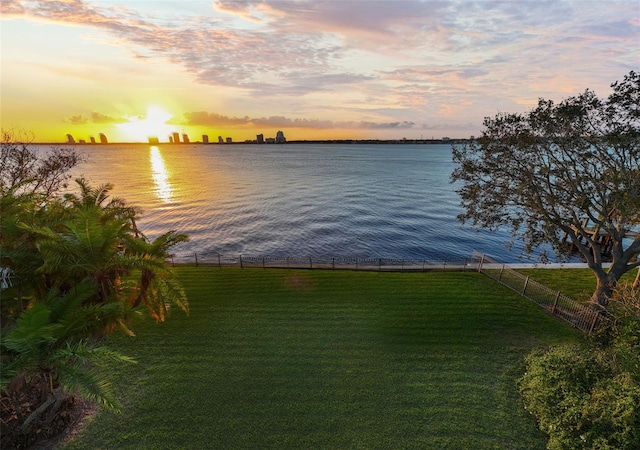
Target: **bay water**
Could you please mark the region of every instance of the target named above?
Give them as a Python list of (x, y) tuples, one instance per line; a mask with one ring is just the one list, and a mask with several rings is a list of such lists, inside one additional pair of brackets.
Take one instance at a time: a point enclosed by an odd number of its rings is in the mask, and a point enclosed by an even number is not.
[(505, 262), (520, 262), (521, 247), (508, 248), (510, 234), (505, 231), (477, 231), (467, 225), (460, 224), (456, 217), (461, 211), (460, 200), (449, 180), (454, 167), (450, 145), (384, 144), (320, 144), (253, 145), (249, 144), (217, 145), (188, 144), (151, 146), (138, 144), (80, 145), (73, 146), (86, 160), (73, 171), (74, 177), (83, 176), (94, 186), (105, 183), (114, 184), (112, 194), (141, 209), (138, 226), (150, 239), (170, 229), (188, 234), (190, 241), (174, 248), (176, 260), (193, 259), (193, 253), (208, 255), (359, 257), (421, 259), (437, 261), (469, 258), (475, 249)]

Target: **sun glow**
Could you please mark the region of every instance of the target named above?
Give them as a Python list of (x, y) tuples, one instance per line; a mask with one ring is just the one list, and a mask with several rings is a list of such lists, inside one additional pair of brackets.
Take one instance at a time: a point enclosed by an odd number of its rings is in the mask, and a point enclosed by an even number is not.
[(117, 125), (132, 142), (146, 142), (149, 137), (157, 137), (162, 139), (169, 135), (173, 130), (172, 126), (165, 123), (174, 116), (160, 107), (150, 106), (147, 111), (145, 119), (138, 116), (131, 117), (127, 123)]

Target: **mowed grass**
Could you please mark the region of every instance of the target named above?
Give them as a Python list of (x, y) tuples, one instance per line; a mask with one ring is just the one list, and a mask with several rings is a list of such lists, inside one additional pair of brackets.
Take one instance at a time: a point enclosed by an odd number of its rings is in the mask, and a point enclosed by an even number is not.
[(514, 380), (522, 373), (521, 358), (534, 347), (580, 339), (577, 332), (543, 313), (538, 307), (482, 275), (469, 272), (393, 273), (205, 268), (185, 267), (176, 269), (191, 301), (190, 318), (177, 311), (161, 325), (145, 319), (135, 325), (138, 337), (111, 336), (109, 345), (138, 360), (138, 365), (119, 365), (110, 369), (125, 410), (121, 415), (103, 411), (65, 448), (136, 449), (244, 449), (259, 448), (410, 449), (544, 449), (546, 440), (520, 402)]
[[(552, 289), (561, 291), (563, 294), (583, 303), (588, 302), (595, 290), (597, 285), (596, 279), (593, 273), (590, 269), (582, 268), (576, 269), (573, 268), (569, 269), (518, 269), (517, 271), (546, 286)], [(622, 277), (620, 281), (633, 282), (637, 274), (637, 270), (631, 270)]]

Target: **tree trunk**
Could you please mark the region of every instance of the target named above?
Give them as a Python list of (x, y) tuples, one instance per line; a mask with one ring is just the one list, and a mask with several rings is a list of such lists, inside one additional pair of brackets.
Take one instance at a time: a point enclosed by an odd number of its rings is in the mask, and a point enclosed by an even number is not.
[(613, 293), (617, 280), (609, 274), (607, 274), (603, 277), (597, 277), (597, 286), (590, 300), (591, 306), (599, 310), (606, 310)]
[(21, 432), (25, 433), (29, 432), (29, 427), (32, 422), (38, 418), (53, 404), (59, 399), (63, 399), (66, 395), (65, 392), (60, 389), (56, 389), (51, 396), (26, 418), (25, 422), (21, 426)]
[(640, 287), (640, 268), (639, 266), (638, 271), (635, 280), (633, 284), (633, 287), (636, 288)]
[(134, 308), (138, 307), (142, 301), (146, 301), (147, 295), (148, 290), (155, 275), (154, 273), (148, 270), (143, 270), (141, 275), (140, 282), (139, 292), (135, 299), (131, 304), (131, 307)]

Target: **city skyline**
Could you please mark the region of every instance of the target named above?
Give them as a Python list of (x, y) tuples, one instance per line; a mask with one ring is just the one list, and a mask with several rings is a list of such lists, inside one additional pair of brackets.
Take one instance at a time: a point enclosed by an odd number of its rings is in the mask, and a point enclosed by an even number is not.
[(64, 142), (67, 133), (87, 141), (103, 132), (111, 142), (145, 142), (153, 135), (163, 140), (171, 134), (223, 136), (241, 142), (266, 130), (283, 130), (289, 140), (465, 138), (481, 133), (483, 118), (502, 112), (524, 112), (534, 107), (540, 97), (558, 101), (592, 88), (602, 98), (610, 93), (610, 84), (623, 78), (640, 61), (640, 15), (637, 0), (595, 1), (381, 1), (139, 1), (73, 0), (40, 2), (5, 0), (0, 4), (2, 15), (2, 128), (32, 133), (36, 142)]

